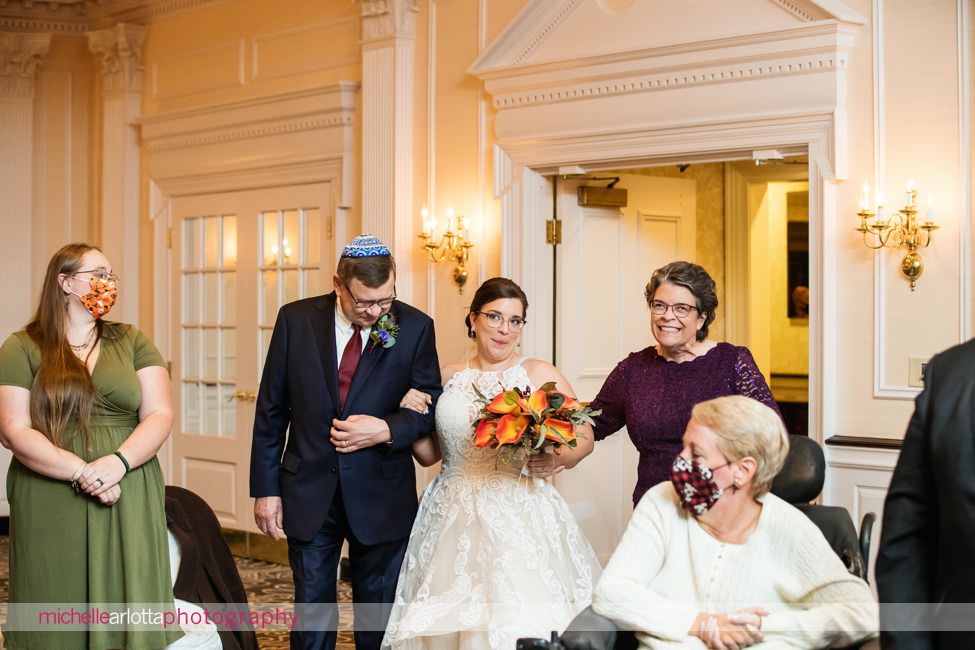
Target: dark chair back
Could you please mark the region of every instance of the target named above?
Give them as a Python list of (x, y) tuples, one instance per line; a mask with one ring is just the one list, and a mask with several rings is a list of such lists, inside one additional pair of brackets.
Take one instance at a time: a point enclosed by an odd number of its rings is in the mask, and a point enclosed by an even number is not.
[(819, 527), (825, 537), (851, 574), (866, 580), (871, 532), (875, 517), (872, 512), (865, 515), (860, 538), (857, 533), (853, 520), (845, 508), (809, 503), (819, 496), (824, 485), (826, 464), (822, 448), (816, 441), (804, 436), (790, 435), (790, 448), (782, 469), (773, 481), (771, 492), (800, 509)]

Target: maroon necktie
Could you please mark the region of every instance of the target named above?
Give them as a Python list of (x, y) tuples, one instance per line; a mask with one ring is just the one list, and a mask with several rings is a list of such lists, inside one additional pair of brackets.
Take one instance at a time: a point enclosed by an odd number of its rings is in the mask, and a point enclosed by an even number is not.
[(360, 326), (354, 325), (352, 336), (344, 349), (342, 357), (339, 366), (338, 372), (340, 408), (344, 408), (347, 395), (361, 355), (362, 343), (360, 333)]

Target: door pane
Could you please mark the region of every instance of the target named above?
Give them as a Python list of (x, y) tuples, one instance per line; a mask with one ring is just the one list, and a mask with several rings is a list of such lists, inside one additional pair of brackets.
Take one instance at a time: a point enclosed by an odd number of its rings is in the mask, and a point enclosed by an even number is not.
[(204, 330), (204, 337), (205, 343), (203, 353), (204, 360), (203, 377), (207, 379), (213, 380), (218, 377), (218, 336), (216, 328), (208, 328)]
[(262, 226), (262, 258), (264, 266), (275, 266), (278, 264), (279, 242), (278, 214), (275, 210), (270, 212), (264, 212), (261, 214)]
[(237, 298), (236, 275), (234, 271), (221, 273), (221, 300), (222, 304), (220, 324), (235, 324), (237, 315)]
[(263, 305), (262, 312), (262, 324), (271, 325), (275, 322), (277, 312), (279, 308), (280, 304), (278, 296), (278, 271), (274, 270), (270, 270), (261, 272), (262, 280), (261, 301)]
[(222, 345), (222, 361), (221, 380), (233, 382), (236, 378), (237, 342), (236, 331), (231, 328), (226, 328), (221, 331)]
[(183, 357), (182, 374), (183, 378), (195, 378), (199, 376), (200, 372), (200, 331), (195, 328), (184, 328), (183, 333)]
[(284, 236), (282, 242), (282, 255), (280, 258), (282, 264), (290, 265), (299, 263), (299, 253), (302, 241), (299, 232), (299, 212), (296, 210), (288, 210), (283, 213), (284, 229)]
[(201, 429), (199, 394), (199, 385), (194, 382), (188, 382), (183, 384), (182, 406), (183, 416), (183, 430), (187, 433), (199, 433)]
[(219, 307), (218, 284), (219, 279), (217, 273), (205, 273), (203, 276), (203, 322), (209, 324), (215, 324), (218, 320), (218, 316), (217, 312)]
[(199, 268), (200, 264), (200, 223), (198, 219), (185, 219), (183, 223), (183, 269)]
[[(321, 215), (320, 210), (316, 208), (305, 210), (305, 235), (302, 247), (303, 251), (302, 264), (317, 265), (320, 263), (320, 250), (324, 243), (320, 241), (321, 233)], [(316, 295), (312, 293), (309, 295)]]
[(208, 268), (218, 267), (220, 238), (219, 231), (219, 217), (213, 216), (204, 218), (204, 266)]
[(223, 230), (222, 235), (222, 266), (226, 268), (232, 268), (236, 267), (237, 261), (237, 220), (235, 216), (234, 215), (224, 216), (222, 226)]
[(183, 276), (183, 323), (196, 323), (200, 322), (200, 284), (201, 278), (199, 273), (188, 273)]

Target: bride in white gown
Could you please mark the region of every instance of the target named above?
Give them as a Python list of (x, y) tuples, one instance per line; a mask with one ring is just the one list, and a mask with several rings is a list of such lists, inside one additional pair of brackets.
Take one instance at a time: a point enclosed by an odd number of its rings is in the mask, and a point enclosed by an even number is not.
[[(423, 494), (399, 577), (396, 594), (383, 648), (408, 649), (479, 649), (514, 650), (517, 637), (549, 637), (551, 630), (563, 631), (575, 615), (591, 603), (593, 586), (601, 571), (595, 553), (557, 490), (544, 479), (576, 464), (593, 449), (593, 435), (588, 425), (580, 428), (577, 448), (562, 447), (557, 454), (537, 454), (526, 459), (513, 448), (475, 448), (472, 427), (480, 409), (474, 387), (488, 398), (507, 388), (534, 389), (552, 380), (563, 393), (574, 394), (566, 379), (555, 367), (541, 360), (521, 357), (518, 350), (527, 307), (527, 297), (516, 283), (504, 278), (494, 278), (483, 283), (475, 295), (467, 318), (468, 332), (477, 345), (477, 354), (465, 364), (443, 368), (444, 391), (436, 406), (436, 437), (420, 439), (413, 451), (420, 463), (429, 466), (442, 458), (441, 472)], [(427, 407), (427, 395), (411, 390), (402, 405), (422, 411)]]

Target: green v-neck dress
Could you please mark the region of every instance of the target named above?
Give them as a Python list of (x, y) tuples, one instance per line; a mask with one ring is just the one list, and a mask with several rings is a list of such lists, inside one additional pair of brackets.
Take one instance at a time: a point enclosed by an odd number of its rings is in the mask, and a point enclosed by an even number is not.
[[(55, 480), (31, 471), (14, 457), (7, 478), (7, 495), (10, 505), (10, 604), (39, 603), (112, 604), (111, 608), (148, 605), (174, 612), (164, 505), (164, 484), (160, 465), (155, 457), (124, 476), (120, 482), (121, 496), (116, 505), (108, 507), (83, 494), (76, 494), (67, 481)], [(107, 322), (92, 377), (99, 397), (90, 424), (92, 448), (86, 451), (80, 434), (71, 438), (66, 447), (88, 462), (115, 451), (138, 425), (138, 410), (143, 397), (136, 371), (151, 366), (166, 366), (154, 344), (135, 327)], [(34, 650), (53, 649), (160, 649), (182, 636), (179, 627), (142, 629), (84, 629), (52, 632), (54, 625), (39, 630), (35, 620), (18, 622), (12, 617), (4, 634), (4, 647)], [(0, 384), (30, 389), (41, 358), (40, 349), (23, 330), (10, 336), (0, 349)]]

